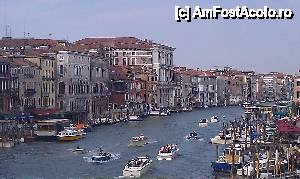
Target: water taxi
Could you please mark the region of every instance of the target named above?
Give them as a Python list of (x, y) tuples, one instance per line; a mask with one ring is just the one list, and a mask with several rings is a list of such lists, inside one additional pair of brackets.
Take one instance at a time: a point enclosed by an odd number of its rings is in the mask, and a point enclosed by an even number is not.
[(157, 159), (160, 160), (170, 160), (174, 159), (177, 154), (177, 152), (180, 150), (177, 148), (177, 144), (168, 144), (168, 145), (161, 147), (157, 156)]
[(78, 140), (82, 138), (82, 134), (81, 134), (76, 130), (66, 129), (64, 130), (58, 133), (60, 134), (57, 135), (58, 139), (58, 140), (63, 141), (71, 141)]
[(143, 146), (148, 143), (148, 139), (142, 134), (141, 135), (137, 137), (133, 137), (129, 140), (128, 147), (139, 147)]
[(150, 160), (148, 156), (144, 156), (146, 157), (138, 157), (131, 160), (127, 163), (123, 171), (123, 176), (126, 177), (140, 177), (146, 173), (149, 169), (151, 165), (152, 161), (153, 160)]
[(56, 140), (57, 138), (58, 133), (64, 129), (64, 127), (68, 125), (69, 123), (69, 119), (50, 119), (48, 120), (44, 120), (38, 121), (36, 122), (37, 130), (33, 132), (37, 137), (37, 139), (48, 140)]

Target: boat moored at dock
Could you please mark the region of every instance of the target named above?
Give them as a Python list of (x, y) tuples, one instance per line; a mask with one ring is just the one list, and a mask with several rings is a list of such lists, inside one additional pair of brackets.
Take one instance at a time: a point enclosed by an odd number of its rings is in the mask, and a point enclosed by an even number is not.
[(38, 121), (36, 122), (37, 130), (33, 132), (36, 135), (38, 139), (49, 140), (53, 140), (57, 138), (58, 133), (62, 131), (66, 125), (67, 126), (69, 123), (69, 119), (50, 119), (48, 120), (44, 120)]
[(220, 156), (219, 157), (217, 161), (213, 162), (212, 163), (211, 165), (214, 171), (219, 172), (225, 172), (227, 173), (240, 168), (242, 167), (242, 157), (243, 159), (242, 152), (242, 148), (238, 146), (232, 147), (234, 146), (230, 147), (229, 147), (224, 150), (224, 154)]

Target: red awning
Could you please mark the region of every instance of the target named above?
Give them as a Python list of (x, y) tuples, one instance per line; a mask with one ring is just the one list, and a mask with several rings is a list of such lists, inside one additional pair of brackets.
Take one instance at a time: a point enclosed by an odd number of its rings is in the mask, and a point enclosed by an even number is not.
[(45, 116), (56, 113), (60, 112), (60, 110), (58, 109), (36, 109), (34, 110), (33, 110), (32, 114), (38, 116)]
[(279, 132), (287, 132), (300, 133), (300, 128), (297, 127), (291, 124), (286, 120), (281, 120), (283, 121), (279, 121), (277, 124), (277, 127)]

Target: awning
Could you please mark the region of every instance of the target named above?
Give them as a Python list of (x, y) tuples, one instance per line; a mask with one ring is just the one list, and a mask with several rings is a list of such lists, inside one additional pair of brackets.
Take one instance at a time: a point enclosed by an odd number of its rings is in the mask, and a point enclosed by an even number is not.
[(58, 109), (55, 108), (51, 109), (36, 109), (32, 111), (32, 114), (36, 116), (47, 116), (51, 114), (59, 113), (61, 111)]

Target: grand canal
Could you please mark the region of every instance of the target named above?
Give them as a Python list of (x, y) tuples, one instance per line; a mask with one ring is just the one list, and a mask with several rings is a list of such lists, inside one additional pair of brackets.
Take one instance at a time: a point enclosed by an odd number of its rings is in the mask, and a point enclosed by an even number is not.
[[(187, 113), (174, 113), (170, 116), (164, 117), (151, 117), (147, 118), (142, 122), (137, 122), (121, 123), (109, 126), (102, 126), (94, 128), (84, 139), (74, 142), (41, 142), (23, 143), (11, 149), (0, 150), (0, 178), (102, 178), (113, 178), (122, 175), (122, 171), (127, 161), (135, 156), (148, 155), (153, 159), (151, 169), (145, 176), (145, 178), (213, 178), (212, 170), (210, 166), (210, 162), (216, 159), (216, 147), (208, 143), (210, 138), (216, 135), (222, 125), (222, 123), (240, 117), (243, 113), (242, 107), (220, 107), (195, 110)], [(94, 152), (100, 146), (106, 151), (119, 155), (117, 159), (106, 163), (98, 164), (88, 162), (87, 158), (91, 156), (92, 152), (80, 155), (71, 151), (78, 145)], [(175, 160), (169, 161), (156, 161), (156, 155), (160, 147), (169, 143), (177, 143), (180, 150), (179, 155)], [(151, 143), (139, 148), (127, 148), (128, 139), (133, 136), (137, 136), (142, 133), (151, 139)], [(209, 124), (208, 128), (199, 128), (198, 123), (200, 118), (209, 118), (214, 115), (220, 116), (221, 122), (219, 123)], [(183, 137), (193, 130), (199, 133), (203, 140), (188, 141)], [(226, 118), (222, 119), (225, 114)]]

